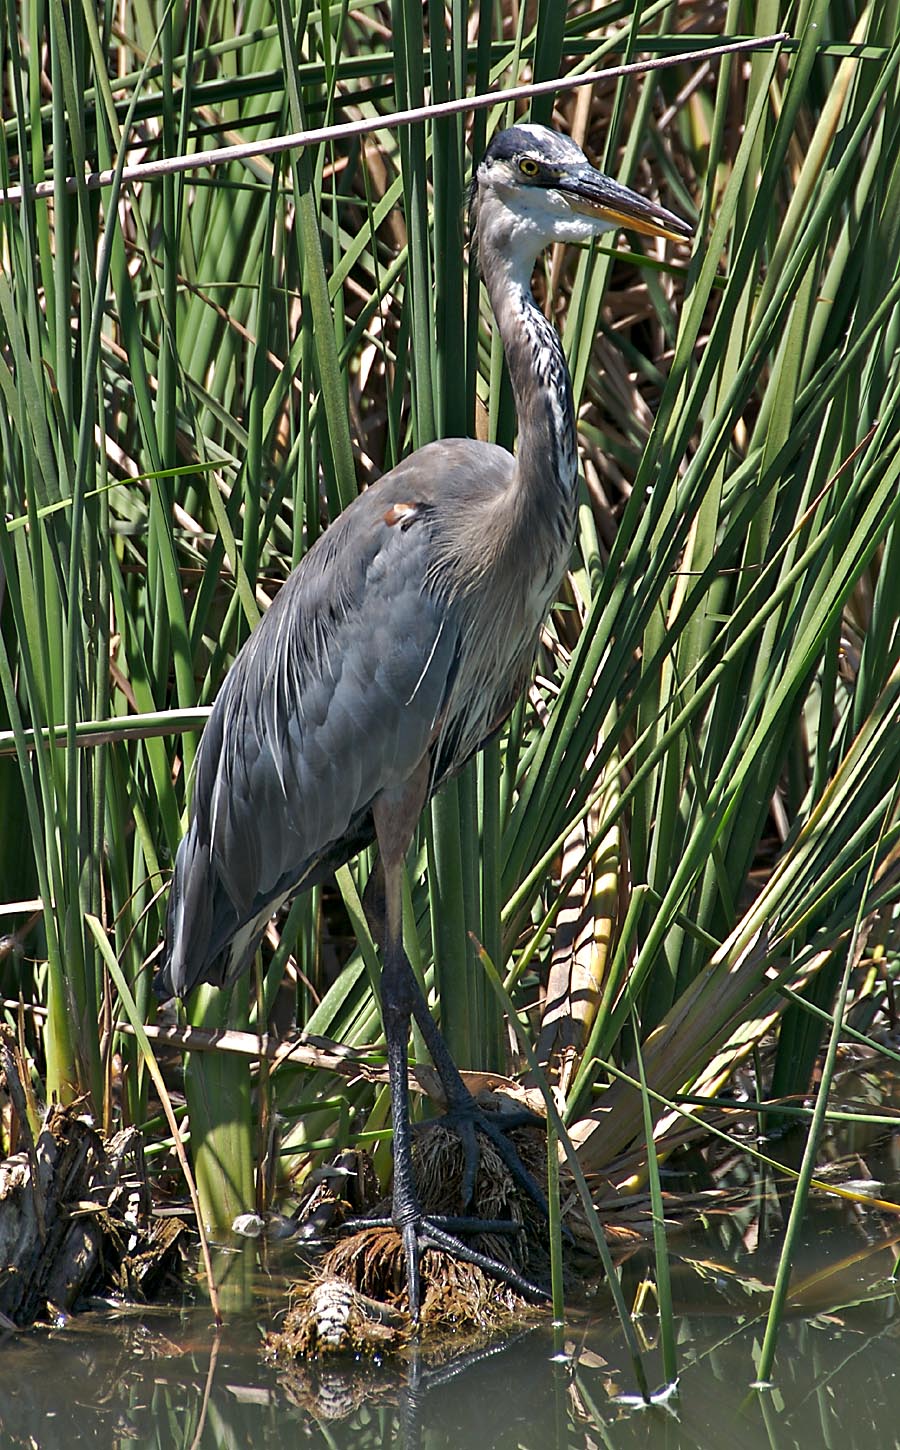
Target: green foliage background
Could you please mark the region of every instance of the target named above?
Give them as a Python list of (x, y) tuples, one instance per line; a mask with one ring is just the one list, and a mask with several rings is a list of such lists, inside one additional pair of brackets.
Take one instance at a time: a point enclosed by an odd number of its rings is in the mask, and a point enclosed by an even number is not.
[[(665, 1097), (714, 1094), (768, 1033), (764, 1095), (805, 1093), (845, 967), (861, 1031), (879, 1021), (896, 958), (898, 724), (900, 159), (898, 4), (879, 3), (508, 5), (217, 3), (201, 8), (140, 2), (124, 10), (28, 1), (3, 9), (0, 179), (24, 194), (0, 207), (0, 567), (0, 902), (5, 903), (0, 996), (37, 1007), (26, 1028), (41, 1088), (64, 1097), (84, 1090), (109, 1115), (112, 1047), (122, 1052), (124, 1112), (144, 1118), (146, 1085), (85, 919), (100, 918), (146, 1019), (155, 1015), (146, 960), (157, 944), (199, 728), (229, 663), (288, 571), (359, 487), (430, 438), (472, 432), (512, 445), (515, 427), (497, 339), (462, 246), (470, 164), (494, 129), (520, 114), (570, 128), (601, 166), (699, 221), (694, 252), (555, 254), (537, 282), (563, 334), (579, 412), (585, 482), (571, 579), (545, 638), (536, 686), (496, 745), (434, 801), (409, 866), (408, 947), (461, 1064), (505, 1068), (508, 1036), (468, 934), (485, 944), (556, 1081), (584, 1164), (625, 1182), (645, 1164), (644, 1107), (632, 1085), (636, 1033), (649, 1087)], [(369, 857), (340, 875), (340, 894), (308, 894), (273, 935), (257, 992), (195, 1002), (193, 1020), (206, 1027), (266, 1021), (289, 961), (295, 1019), (314, 1033), (360, 1045), (379, 1040), (374, 952), (357, 908)], [(213, 1218), (251, 1197), (256, 1142), (248, 1067), (223, 1055), (190, 1067), (192, 1132), (215, 1150), (205, 1192)], [(307, 1163), (311, 1144), (383, 1130), (385, 1093), (288, 1066), (274, 1080), (288, 1166)], [(84, 172), (364, 118), (373, 131), (255, 160), (89, 189)], [(692, 63), (507, 106), (504, 86), (692, 48)], [(393, 109), (496, 88), (494, 108), (399, 128), (378, 122)], [(705, 43), (785, 28), (791, 41), (747, 57), (703, 61)], [(231, 1164), (225, 1203), (215, 1203), (222, 1162)], [(656, 1124), (661, 1142), (679, 1127), (674, 1113)]]

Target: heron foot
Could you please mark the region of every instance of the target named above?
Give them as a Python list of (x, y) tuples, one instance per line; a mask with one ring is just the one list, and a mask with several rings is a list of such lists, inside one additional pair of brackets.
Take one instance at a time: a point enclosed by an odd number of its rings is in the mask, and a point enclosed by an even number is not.
[(480, 1159), (479, 1132), (489, 1139), (518, 1187), (532, 1200), (546, 1219), (549, 1215), (546, 1195), (532, 1174), (524, 1165), (516, 1147), (505, 1135), (513, 1128), (529, 1126), (545, 1129), (546, 1125), (540, 1117), (526, 1109), (507, 1112), (482, 1108), (468, 1090), (464, 1088), (465, 1096), (459, 1095), (437, 1121), (455, 1131), (463, 1147), (465, 1164), (460, 1193), (464, 1207), (472, 1201)]
[[(465, 1216), (436, 1214), (421, 1215), (416, 1216), (452, 1236), (467, 1233), (496, 1234), (514, 1234), (524, 1231), (524, 1225), (509, 1219), (485, 1219)], [(382, 1229), (396, 1227), (401, 1228), (392, 1216), (368, 1216), (345, 1219), (341, 1227), (355, 1232), (372, 1228)]]
[(521, 1231), (521, 1226), (508, 1220), (494, 1220), (438, 1215), (426, 1215), (417, 1209), (413, 1215), (400, 1221), (392, 1217), (381, 1217), (350, 1220), (345, 1223), (344, 1228), (355, 1230), (395, 1227), (402, 1240), (406, 1274), (410, 1318), (415, 1322), (419, 1320), (422, 1302), (421, 1279), (421, 1256), (427, 1249), (436, 1250), (480, 1268), (488, 1276), (508, 1285), (523, 1298), (535, 1302), (545, 1302), (549, 1297), (546, 1290), (526, 1278), (509, 1265), (472, 1247), (460, 1238), (460, 1234), (480, 1234), (515, 1233)]
[[(412, 1224), (404, 1224), (402, 1230), (410, 1300), (410, 1315), (415, 1321), (419, 1317), (421, 1298), (419, 1263), (421, 1253), (428, 1248), (437, 1249), (480, 1268), (483, 1272), (512, 1288), (523, 1298), (537, 1302), (546, 1301), (549, 1297), (546, 1291), (500, 1260), (484, 1254), (465, 1243), (454, 1233), (450, 1233), (435, 1219), (422, 1216)], [(493, 1221), (456, 1219), (457, 1232), (497, 1232)]]

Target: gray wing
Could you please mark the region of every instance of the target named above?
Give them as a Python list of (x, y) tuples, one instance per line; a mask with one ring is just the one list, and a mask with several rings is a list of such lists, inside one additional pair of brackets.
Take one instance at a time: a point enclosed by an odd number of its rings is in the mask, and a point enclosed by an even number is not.
[(428, 500), (410, 500), (410, 471), (402, 466), (355, 501), (306, 555), (236, 659), (211, 713), (197, 757), (190, 828), (178, 852), (170, 901), (166, 957), (157, 985), (183, 996), (197, 981), (229, 982), (249, 963), (272, 912), (307, 882), (319, 862), (346, 860), (379, 792), (404, 781), (428, 751), (436, 735), (458, 658), (459, 642), (451, 611), (426, 585), (431, 547)]

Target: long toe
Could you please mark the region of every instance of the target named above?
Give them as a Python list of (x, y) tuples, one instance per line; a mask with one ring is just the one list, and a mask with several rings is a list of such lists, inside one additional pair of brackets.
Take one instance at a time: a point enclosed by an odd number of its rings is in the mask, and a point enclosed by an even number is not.
[(428, 1250), (438, 1251), (456, 1260), (474, 1265), (490, 1278), (508, 1285), (521, 1297), (532, 1302), (544, 1302), (549, 1298), (546, 1289), (527, 1278), (513, 1266), (475, 1248), (465, 1240), (469, 1235), (508, 1235), (524, 1232), (523, 1226), (507, 1220), (494, 1220), (475, 1217), (432, 1215), (418, 1211), (413, 1218), (405, 1218), (402, 1222), (390, 1217), (373, 1217), (347, 1220), (342, 1226), (345, 1232), (361, 1232), (394, 1227), (401, 1239), (407, 1286), (409, 1314), (415, 1324), (419, 1321), (423, 1300), (421, 1265), (423, 1254)]
[[(420, 1247), (438, 1249), (451, 1256), (474, 1265), (491, 1277), (509, 1285), (522, 1297), (533, 1302), (545, 1302), (549, 1297), (546, 1290), (529, 1280), (505, 1263), (475, 1249), (454, 1234), (447, 1232), (440, 1222), (433, 1218), (425, 1217), (418, 1224)], [(460, 1232), (483, 1232), (491, 1226), (483, 1220), (453, 1220)]]
[[(466, 1263), (474, 1264), (492, 1279), (498, 1279), (534, 1304), (543, 1304), (549, 1297), (547, 1291), (502, 1261), (480, 1251), (447, 1230), (441, 1218), (421, 1217), (414, 1226), (419, 1254), (429, 1248), (437, 1248), (454, 1259), (460, 1259)], [(475, 1218), (470, 1219), (458, 1218), (451, 1221), (459, 1232), (492, 1232), (496, 1226), (487, 1219)], [(410, 1306), (412, 1306), (412, 1282), (409, 1283)], [(407, 1279), (409, 1279), (409, 1257), (407, 1257)], [(406, 1227), (404, 1227), (404, 1247), (406, 1247)], [(418, 1284), (415, 1289), (420, 1292)]]
[(516, 1147), (506, 1136), (511, 1129), (527, 1125), (544, 1128), (543, 1120), (528, 1111), (503, 1112), (484, 1109), (468, 1093), (466, 1098), (452, 1105), (439, 1121), (454, 1129), (461, 1141), (464, 1152), (464, 1171), (460, 1195), (464, 1205), (468, 1205), (473, 1197), (480, 1157), (477, 1135), (481, 1133), (490, 1140), (516, 1184), (536, 1205), (545, 1218), (549, 1216), (546, 1195), (532, 1174), (524, 1165)]

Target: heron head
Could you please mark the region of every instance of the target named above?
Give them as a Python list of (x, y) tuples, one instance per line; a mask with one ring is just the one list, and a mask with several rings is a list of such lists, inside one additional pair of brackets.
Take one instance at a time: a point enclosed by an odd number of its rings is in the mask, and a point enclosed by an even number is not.
[(594, 169), (574, 140), (542, 125), (518, 124), (495, 135), (475, 173), (470, 196), (470, 224), (474, 235), (485, 241), (488, 231), (494, 243), (507, 253), (522, 251), (534, 256), (553, 241), (584, 242), (604, 232), (624, 228), (644, 234), (678, 240), (689, 238), (694, 228), (674, 214)]

